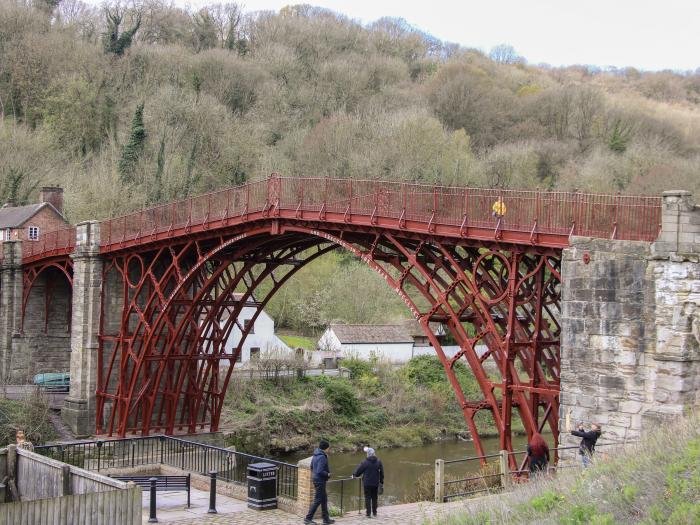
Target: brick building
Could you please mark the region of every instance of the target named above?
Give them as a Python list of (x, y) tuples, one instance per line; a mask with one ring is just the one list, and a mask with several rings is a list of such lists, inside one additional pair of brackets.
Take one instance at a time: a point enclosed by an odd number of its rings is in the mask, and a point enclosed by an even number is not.
[(0, 210), (0, 243), (6, 240), (27, 240), (38, 241), (44, 233), (53, 231), (70, 226), (63, 213), (63, 189), (59, 187), (43, 187), (40, 192), (39, 203), (22, 206), (16, 206), (11, 202), (5, 203)]

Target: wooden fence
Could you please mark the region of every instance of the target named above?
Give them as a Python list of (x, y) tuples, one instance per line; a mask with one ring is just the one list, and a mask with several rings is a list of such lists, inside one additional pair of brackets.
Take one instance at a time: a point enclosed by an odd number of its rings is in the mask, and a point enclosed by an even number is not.
[(122, 482), (13, 446), (0, 452), (6, 461), (0, 461), (0, 470), (5, 467), (7, 476), (15, 485), (20, 500), (0, 505), (0, 525), (136, 525), (141, 523), (142, 503), (142, 488)]

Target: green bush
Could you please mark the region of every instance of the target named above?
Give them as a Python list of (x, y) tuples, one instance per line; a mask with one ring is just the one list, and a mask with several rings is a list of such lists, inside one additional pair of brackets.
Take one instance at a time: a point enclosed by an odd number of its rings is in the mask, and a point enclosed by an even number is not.
[(350, 370), (350, 379), (358, 379), (364, 376), (369, 376), (373, 375), (373, 366), (369, 361), (358, 358), (352, 357), (350, 358), (346, 358), (341, 361), (341, 366)]
[(447, 381), (444, 367), (438, 358), (434, 356), (426, 356), (415, 357), (406, 364), (406, 368), (408, 379), (417, 385), (430, 386)]
[(352, 385), (345, 381), (341, 380), (336, 380), (328, 384), (325, 388), (325, 398), (330, 404), (334, 413), (348, 417), (356, 416), (359, 412), (360, 404)]

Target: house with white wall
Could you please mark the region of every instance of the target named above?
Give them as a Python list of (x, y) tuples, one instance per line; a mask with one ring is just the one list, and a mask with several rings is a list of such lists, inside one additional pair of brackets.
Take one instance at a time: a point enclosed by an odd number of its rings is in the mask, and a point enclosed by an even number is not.
[[(339, 359), (353, 357), (369, 360), (374, 358), (396, 364), (402, 364), (419, 355), (435, 355), (435, 351), (426, 335), (418, 323), (413, 321), (389, 325), (352, 325), (331, 323), (319, 340), (318, 346), (325, 356), (334, 355)], [(441, 344), (445, 339), (446, 334), (444, 326), (440, 323), (431, 323), (430, 327)], [(459, 350), (459, 346), (450, 346), (444, 345), (442, 350), (450, 357), (455, 355)]]
[[(238, 324), (234, 323), (229, 337), (225, 344), (225, 353), (232, 354), (241, 341), (242, 333), (238, 325), (245, 329), (252, 321), (253, 326), (247, 335), (237, 362), (246, 363), (253, 359), (257, 359), (260, 355), (274, 351), (291, 354), (293, 352), (280, 338), (275, 335), (274, 320), (264, 309), (260, 311), (259, 315), (253, 320), (258, 309), (257, 305), (250, 304), (243, 307), (238, 317)], [(228, 317), (223, 315), (220, 323), (222, 327), (227, 323)], [(242, 300), (242, 294), (234, 294), (234, 300)]]

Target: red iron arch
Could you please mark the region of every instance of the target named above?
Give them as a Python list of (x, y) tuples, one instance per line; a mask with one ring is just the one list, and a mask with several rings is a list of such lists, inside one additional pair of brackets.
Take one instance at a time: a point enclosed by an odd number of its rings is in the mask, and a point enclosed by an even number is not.
[[(473, 243), (464, 240), (384, 231), (380, 228), (315, 224), (291, 220), (271, 220), (233, 229), (226, 234), (213, 232), (175, 245), (163, 244), (144, 252), (108, 255), (105, 272), (116, 270), (123, 277), (124, 307), (118, 333), (101, 333), (97, 399), (97, 430), (111, 434), (192, 431), (208, 426), (213, 430), (218, 428), (224, 396), (247, 329), (238, 325), (243, 337), (234, 354), (225, 354), (224, 345), (244, 304), (254, 305), (258, 313), (282, 285), (303, 265), (339, 246), (349, 250), (378, 272), (406, 303), (432, 343), (458, 399), (478, 453), (484, 453), (474, 418), (479, 410), (490, 411), (501, 436), (501, 448), (511, 449), (511, 415), (516, 408), (529, 435), (548, 424), (557, 440), (559, 336), (559, 252), (555, 249), (526, 246)], [(481, 399), (467, 399), (454, 371), (454, 364), (466, 360), (481, 388)], [(428, 323), (443, 322), (461, 348), (455, 356), (446, 355)], [(267, 278), (273, 282), (266, 290), (259, 285)], [(140, 263), (129, 266), (135, 256)], [(225, 373), (220, 364), (228, 363)]]

